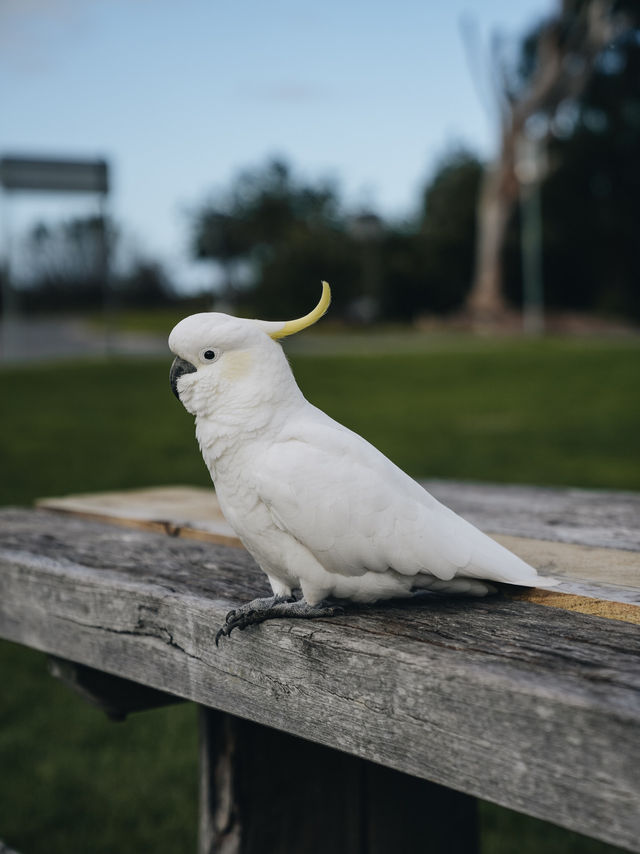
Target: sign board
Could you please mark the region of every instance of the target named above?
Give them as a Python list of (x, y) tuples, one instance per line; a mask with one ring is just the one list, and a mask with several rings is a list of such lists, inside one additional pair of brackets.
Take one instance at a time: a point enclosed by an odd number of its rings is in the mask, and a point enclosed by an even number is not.
[(108, 166), (105, 160), (75, 160), (30, 158), (6, 156), (0, 159), (0, 185), (8, 190), (21, 190), (108, 193)]

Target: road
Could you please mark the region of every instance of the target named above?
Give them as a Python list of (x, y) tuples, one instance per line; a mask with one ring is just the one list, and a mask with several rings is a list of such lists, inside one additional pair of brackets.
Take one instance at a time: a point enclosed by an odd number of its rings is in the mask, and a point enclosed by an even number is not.
[(169, 358), (170, 354), (165, 338), (148, 333), (112, 331), (108, 336), (105, 331), (83, 319), (71, 316), (44, 316), (32, 318), (19, 318), (3, 323), (0, 333), (0, 361), (5, 364), (71, 358), (93, 358), (105, 355), (134, 355), (138, 356), (165, 355)]

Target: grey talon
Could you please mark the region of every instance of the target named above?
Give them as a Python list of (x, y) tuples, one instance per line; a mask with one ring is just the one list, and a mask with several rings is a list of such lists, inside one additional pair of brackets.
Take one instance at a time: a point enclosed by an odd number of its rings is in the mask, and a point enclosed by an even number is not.
[(230, 612), (227, 616), (225, 623), (218, 632), (216, 636), (216, 646), (221, 637), (230, 637), (233, 630), (237, 628), (241, 631), (252, 625), (257, 625), (267, 620), (282, 618), (312, 619), (318, 617), (329, 617), (343, 614), (345, 609), (340, 605), (333, 605), (322, 603), (312, 606), (302, 600), (297, 600), (293, 597), (272, 596), (267, 598), (256, 599)]

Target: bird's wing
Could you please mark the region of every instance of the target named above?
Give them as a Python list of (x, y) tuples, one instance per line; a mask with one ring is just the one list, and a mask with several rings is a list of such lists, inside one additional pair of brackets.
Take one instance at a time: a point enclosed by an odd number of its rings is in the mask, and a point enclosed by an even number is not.
[(325, 417), (308, 419), (292, 427), (284, 439), (271, 445), (257, 465), (255, 474), (259, 497), (269, 509), (275, 523), (305, 545), (328, 571), (344, 575), (358, 575), (368, 571), (384, 572), (390, 568), (403, 574), (429, 573), (443, 579), (466, 575), (526, 584), (536, 577), (536, 571), (442, 505), (418, 484), (361, 437)]

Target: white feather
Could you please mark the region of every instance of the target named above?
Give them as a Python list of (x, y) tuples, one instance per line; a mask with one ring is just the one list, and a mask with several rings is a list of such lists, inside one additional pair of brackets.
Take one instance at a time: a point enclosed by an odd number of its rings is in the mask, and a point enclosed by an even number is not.
[[(405, 595), (415, 588), (483, 595), (492, 588), (480, 580), (549, 587), (556, 582), (538, 576), (537, 571), (447, 508), (360, 436), (342, 426), (305, 400), (296, 384), (280, 346), (269, 338), (257, 322), (210, 313), (185, 318), (172, 332), (169, 344), (174, 353), (197, 369), (177, 380), (181, 402), (196, 416), (196, 434), (226, 518), (268, 576), (275, 592), (283, 594), (299, 586), (310, 605), (330, 596), (366, 601)], [(209, 364), (201, 354), (215, 350), (216, 360)]]

